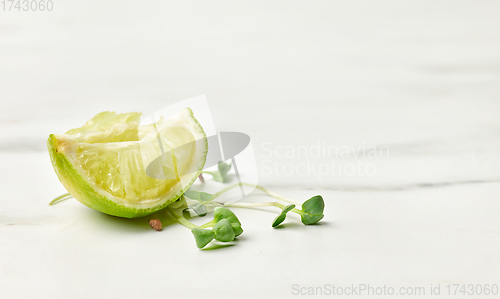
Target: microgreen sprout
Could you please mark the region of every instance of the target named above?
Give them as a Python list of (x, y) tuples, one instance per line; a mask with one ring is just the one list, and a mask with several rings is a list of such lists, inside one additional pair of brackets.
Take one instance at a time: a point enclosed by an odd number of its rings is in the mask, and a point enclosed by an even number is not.
[(207, 215), (208, 214), (208, 210), (206, 205), (196, 202), (191, 204), (184, 210), (189, 210), (193, 212), (196, 216), (201, 217), (203, 217)]
[(291, 204), (287, 206), (282, 210), (282, 211), (274, 220), (272, 224), (272, 227), (276, 227), (282, 223), (286, 218), (286, 214), (290, 211), (295, 208), (295, 204)]
[(209, 202), (213, 199), (214, 195), (209, 193), (196, 191), (192, 190), (189, 190), (184, 193), (184, 197), (185, 196), (195, 201), (186, 207), (186, 209), (193, 211), (196, 215), (201, 217), (205, 216), (208, 212), (206, 205)]
[(302, 210), (298, 212), (300, 214), (302, 222), (307, 225), (314, 224), (320, 221), (324, 216), (323, 212), (324, 210), (324, 201), (321, 195), (317, 195), (304, 202), (302, 206)]
[(214, 219), (211, 221), (204, 224), (205, 225), (198, 226), (186, 219), (183, 215), (178, 213), (170, 205), (167, 209), (174, 219), (178, 221), (182, 225), (191, 230), (196, 242), (197, 247), (201, 249), (210, 243), (214, 239), (221, 242), (228, 242), (232, 241), (243, 232), (240, 221), (233, 212), (226, 208), (216, 208), (214, 212)]
[(222, 242), (228, 242), (233, 241), (236, 235), (234, 230), (229, 220), (227, 219), (221, 219), (213, 228), (214, 233), (215, 231), (215, 239)]
[(227, 208), (217, 207), (214, 211), (214, 220), (218, 223), (223, 220), (228, 220), (232, 227), (234, 231), (236, 237), (242, 234), (243, 233), (243, 229), (241, 227), (241, 223), (238, 218), (231, 210)]
[[(202, 171), (202, 173), (204, 173), (212, 175), (214, 180), (218, 182), (225, 182), (227, 178), (227, 174), (231, 168), (232, 164), (228, 164), (222, 161), (221, 160), (218, 164), (218, 171), (208, 172), (210, 171)], [(201, 177), (200, 181), (204, 182), (203, 177)]]
[[(197, 210), (201, 210), (200, 206), (213, 207), (229, 207), (250, 208), (274, 206), (282, 210), (281, 214), (276, 217), (272, 223), (272, 227), (276, 227), (282, 223), (286, 218), (286, 214), (291, 211), (299, 215), (303, 224), (308, 225), (318, 223), (324, 216), (324, 201), (320, 194), (309, 199), (302, 204), (290, 199), (281, 196), (269, 190), (262, 186), (243, 183), (238, 183), (229, 186), (218, 192), (213, 194), (191, 190), (185, 193), (188, 198), (198, 201), (189, 206), (194, 212), (198, 214)], [(252, 186), (270, 196), (279, 200), (291, 203), (293, 203), (287, 206), (277, 201), (269, 202), (250, 203), (246, 202), (226, 203), (216, 201), (214, 200), (227, 191), (240, 186)], [(296, 209), (295, 206), (299, 206), (303, 209)]]
[(196, 200), (202, 203), (208, 202), (212, 200), (214, 196), (214, 194), (210, 194), (210, 193), (196, 191), (192, 190), (189, 190), (185, 192), (184, 195), (185, 196), (191, 199)]
[(196, 244), (199, 249), (203, 248), (207, 245), (214, 239), (216, 234), (213, 230), (199, 228), (195, 227), (191, 231), (195, 238)]

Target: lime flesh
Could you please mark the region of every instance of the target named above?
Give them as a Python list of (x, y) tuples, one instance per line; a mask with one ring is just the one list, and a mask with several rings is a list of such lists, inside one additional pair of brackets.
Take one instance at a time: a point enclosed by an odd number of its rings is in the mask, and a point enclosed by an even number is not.
[[(192, 184), (201, 172), (205, 163), (208, 146), (205, 134), (189, 107), (168, 120), (161, 119), (157, 123), (146, 126), (139, 126), (140, 113), (116, 114), (112, 112), (103, 112), (97, 115), (80, 128), (71, 130), (64, 134), (50, 135), (47, 144), (52, 163), (58, 178), (71, 195), (86, 206), (110, 215), (129, 218), (145, 216), (164, 208), (179, 198)], [(148, 171), (161, 172), (163, 177), (152, 175)]]

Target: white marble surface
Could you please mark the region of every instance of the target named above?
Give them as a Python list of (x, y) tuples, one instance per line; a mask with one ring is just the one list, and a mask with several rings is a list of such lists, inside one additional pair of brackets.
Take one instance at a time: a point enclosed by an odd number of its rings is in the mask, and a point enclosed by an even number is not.
[[(441, 284), (442, 294), (447, 283), (500, 284), (500, 220), (498, 216), (500, 187), (500, 5), (499, 1), (254, 1), (154, 1), (142, 2), (105, 0), (93, 3), (78, 1), (55, 1), (53, 12), (0, 12), (0, 258), (0, 293), (7, 298), (98, 298), (166, 296), (176, 298), (231, 296), (274, 298), (294, 297), (292, 285), (309, 286), (361, 284), (420, 287)], [(207, 95), (218, 130), (245, 132), (252, 137), (262, 184), (299, 201), (315, 194), (323, 194), (326, 204), (324, 224), (312, 227), (298, 225), (297, 217), (282, 229), (272, 229), (269, 224), (276, 214), (237, 209), (246, 231), (236, 246), (207, 251), (196, 250), (190, 232), (173, 224), (160, 233), (150, 230), (146, 219), (124, 220), (102, 215), (72, 200), (50, 207), (46, 203), (64, 191), (53, 172), (45, 147), (46, 136), (79, 126), (102, 110), (152, 112), (199, 93)], [(314, 154), (318, 147), (352, 151), (348, 155)], [(389, 150), (373, 157), (355, 150), (370, 146)], [(372, 173), (340, 173), (352, 165), (376, 170)], [(249, 200), (267, 200), (256, 192)], [(320, 167), (330, 172), (320, 175)], [(293, 166), (291, 174), (282, 173)]]

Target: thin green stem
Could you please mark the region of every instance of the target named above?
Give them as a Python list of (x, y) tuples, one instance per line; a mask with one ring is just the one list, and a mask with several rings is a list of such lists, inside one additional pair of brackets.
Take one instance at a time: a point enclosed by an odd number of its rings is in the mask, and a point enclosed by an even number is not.
[(200, 226), (200, 228), (206, 228), (213, 227), (216, 223), (217, 225), (217, 221), (214, 219)]
[[(231, 203), (225, 203), (213, 201), (208, 204), (209, 205), (219, 207), (229, 207), (244, 208), (248, 208), (265, 207), (274, 206), (279, 208), (283, 210), (283, 209), (287, 206), (283, 204), (278, 202), (270, 202), (248, 203), (239, 202)], [(296, 213), (300, 215), (304, 214), (301, 210), (294, 208), (291, 211)], [(207, 225), (211, 222), (201, 226), (201, 228), (211, 227)]]
[(225, 203), (213, 201), (208, 204), (211, 205), (221, 207), (235, 207), (246, 208), (263, 207), (274, 206), (279, 208), (282, 209), (286, 207), (284, 204), (277, 202), (269, 202), (249, 203), (238, 202), (232, 203)]
[(167, 206), (167, 208), (169, 212), (173, 217), (176, 221), (177, 221), (182, 225), (191, 230), (194, 228), (198, 228), (198, 226), (197, 226), (186, 219), (182, 216), (178, 214), (174, 211), (175, 210)]
[[(283, 209), (287, 206), (283, 204), (278, 202), (271, 202), (249, 203), (244, 203), (240, 202), (232, 203), (225, 203), (212, 201), (208, 204), (210, 205), (220, 207), (228, 207), (247, 208), (266, 207), (273, 206), (277, 207), (283, 210)], [(300, 215), (304, 214), (301, 210), (294, 208), (291, 211), (296, 213)]]
[(58, 203), (68, 199), (72, 197), (73, 196), (69, 193), (64, 193), (66, 194), (63, 194), (57, 197), (50, 202), (49, 205), (54, 205)]
[(264, 192), (270, 196), (279, 200), (280, 200), (294, 204), (299, 207), (303, 205), (301, 203), (291, 199), (286, 198), (275, 193), (262, 186), (258, 185), (255, 185), (255, 189), (256, 188)]
[[(268, 195), (279, 200), (295, 204), (297, 206), (301, 206), (302, 204), (298, 202), (291, 199), (286, 198), (275, 193), (269, 190), (262, 186), (246, 183), (241, 183), (242, 186), (247, 186), (254, 187), (264, 192)], [(235, 184), (231, 185), (218, 192), (214, 194), (214, 196), (212, 200), (218, 197), (224, 193), (232, 189), (240, 186), (240, 182)]]
[[(238, 183), (231, 185), (225, 188), (220, 191), (216, 192), (211, 200), (211, 201), (218, 197), (226, 192), (227, 192), (232, 189), (240, 186), (240, 184)], [(244, 185), (244, 183), (241, 184)]]

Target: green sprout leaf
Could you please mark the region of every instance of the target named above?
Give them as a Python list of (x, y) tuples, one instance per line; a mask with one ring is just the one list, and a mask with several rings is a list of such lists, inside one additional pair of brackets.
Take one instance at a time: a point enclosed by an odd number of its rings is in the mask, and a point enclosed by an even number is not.
[(197, 203), (195, 203), (190, 205), (184, 210), (192, 210), (197, 216), (202, 217), (206, 216), (208, 212), (207, 207), (203, 204)]
[(300, 212), (301, 217), (301, 221), (306, 225), (314, 224), (320, 221), (324, 216), (323, 212), (324, 210), (324, 201), (321, 195), (317, 195), (304, 202), (302, 205), (302, 209)]
[(231, 168), (231, 164), (227, 164), (227, 163), (221, 161), (218, 165), (218, 172), (214, 173), (214, 180), (219, 182), (223, 182), (226, 181), (227, 175), (227, 174)]
[(274, 220), (272, 224), (272, 227), (276, 227), (282, 223), (286, 218), (286, 214), (294, 208), (295, 208), (295, 204), (291, 204), (287, 206), (282, 210), (282, 211), (280, 215), (277, 216)]
[(190, 199), (198, 201), (197, 203), (191, 204), (185, 209), (187, 209), (191, 210), (198, 216), (203, 217), (207, 215), (208, 211), (206, 205), (209, 202), (214, 198), (214, 194), (207, 193), (194, 190), (189, 190), (184, 193), (184, 196), (189, 198)]
[(183, 194), (187, 197), (193, 200), (196, 200), (202, 203), (208, 202), (212, 200), (214, 196), (214, 194), (192, 190), (188, 190)]
[(226, 208), (222, 207), (216, 207), (214, 211), (214, 219), (218, 224), (221, 220), (226, 219), (230, 222), (233, 229), (236, 237), (242, 234), (243, 230), (241, 227), (241, 224), (239, 220), (235, 214), (230, 210)]
[(229, 242), (234, 240), (235, 236), (235, 232), (230, 221), (227, 219), (221, 219), (213, 228), (214, 233), (215, 231), (215, 239), (222, 242)]
[(197, 228), (193, 228), (191, 231), (193, 234), (195, 238), (196, 244), (199, 249), (203, 248), (211, 242), (215, 237), (215, 232), (211, 230), (207, 229)]
[(208, 203), (214, 198), (214, 194), (193, 190), (189, 190), (184, 193), (184, 194), (187, 198), (198, 201), (197, 203), (191, 204), (186, 208), (184, 209), (186, 210), (190, 210), (194, 212), (197, 216), (202, 217), (206, 216), (208, 212), (207, 207), (204, 205)]
[(211, 172), (205, 171), (202, 172), (205, 173), (210, 174), (212, 175), (214, 180), (218, 182), (225, 182), (227, 178), (227, 174), (231, 168), (232, 164), (228, 164), (222, 161), (221, 160), (218, 164), (218, 171)]

